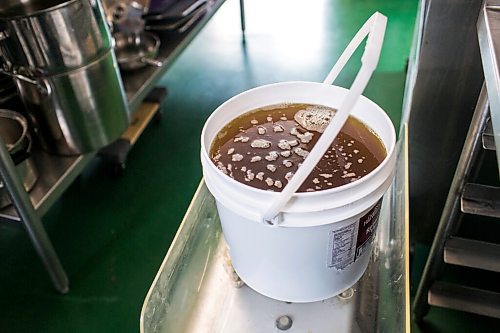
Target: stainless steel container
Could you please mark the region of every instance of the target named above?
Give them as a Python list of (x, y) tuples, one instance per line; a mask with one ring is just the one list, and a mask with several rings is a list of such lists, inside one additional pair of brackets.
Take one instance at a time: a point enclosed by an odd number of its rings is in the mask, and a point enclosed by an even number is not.
[[(31, 190), (35, 184), (38, 178), (38, 172), (34, 163), (30, 156), (31, 142), (28, 129), (28, 122), (22, 115), (16, 112), (4, 109), (0, 109), (0, 135), (5, 143), (16, 167), (17, 173), (23, 184), (24, 188), (27, 192)], [(7, 206), (11, 203), (7, 190), (3, 188), (3, 183), (0, 182), (0, 208)]]
[(38, 72), (44, 75), (51, 75), (73, 69), (89, 63), (109, 50), (112, 46), (112, 40), (100, 1), (94, 0), (72, 0), (68, 1), (46, 0), (2, 0), (0, 4), (0, 49), (7, 66), (15, 69), (21, 67), (34, 73)]
[(22, 79), (16, 78), (16, 83), (23, 102), (29, 110), (37, 132), (43, 146), (46, 150), (65, 155), (73, 155), (97, 150), (117, 139), (127, 127), (129, 122), (129, 115), (123, 87), (116, 60), (113, 52), (110, 50), (89, 64), (63, 74), (48, 76), (33, 77), (37, 84), (30, 83)]
[(2, 0), (0, 6), (0, 51), (3, 55), (4, 71), (15, 77), (18, 90), (22, 100), (27, 107), (42, 145), (48, 151), (64, 155), (73, 155), (95, 151), (117, 139), (128, 125), (128, 109), (121, 79), (113, 52), (112, 39), (100, 1), (96, 0), (71, 0), (67, 1), (55, 0)]

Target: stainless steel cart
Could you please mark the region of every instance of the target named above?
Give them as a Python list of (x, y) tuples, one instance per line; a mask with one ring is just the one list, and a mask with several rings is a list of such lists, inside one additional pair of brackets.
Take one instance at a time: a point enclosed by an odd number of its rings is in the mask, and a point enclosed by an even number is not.
[(403, 125), (398, 144), (398, 157), (394, 182), (384, 199), (373, 253), (367, 270), (360, 281), (340, 295), (324, 301), (311, 303), (290, 303), (277, 301), (261, 295), (244, 285), (231, 268), (219, 222), (214, 199), (202, 181), (191, 203), (174, 240), (155, 278), (143, 304), (140, 320), (140, 333), (165, 332), (306, 332), (410, 332), (409, 301), (408, 190), (407, 130)]
[[(17, 176), (15, 168), (4, 144), (0, 140), (0, 177), (3, 181), (11, 197), (13, 205), (0, 211), (0, 222), (25, 228), (38, 254), (42, 260), (50, 276), (55, 287), (59, 292), (66, 293), (69, 289), (69, 283), (65, 272), (41, 222), (41, 218), (49, 209), (95, 156), (95, 153), (71, 157), (52, 155), (40, 150), (33, 152), (33, 157), (39, 170), (40, 176), (35, 186), (29, 194), (25, 192), (23, 187)], [(163, 42), (159, 52), (159, 59), (164, 65), (160, 67), (147, 67), (143, 70), (132, 73), (124, 73), (122, 77), (130, 109), (133, 113), (140, 108), (142, 101), (155, 86), (170, 66), (201, 30), (226, 0), (212, 0), (207, 8), (206, 13), (182, 33), (159, 35)], [(244, 26), (243, 9), (243, 0), (241, 0), (242, 30)]]

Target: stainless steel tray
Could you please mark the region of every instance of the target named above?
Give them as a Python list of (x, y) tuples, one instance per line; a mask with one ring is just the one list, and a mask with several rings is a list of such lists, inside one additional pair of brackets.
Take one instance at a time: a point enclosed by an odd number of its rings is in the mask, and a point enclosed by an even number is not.
[[(140, 320), (141, 333), (162, 332), (228, 332), (316, 332), (409, 332), (409, 268), (408, 229), (408, 171), (406, 126), (404, 126), (398, 144), (398, 156), (395, 181), (384, 198), (374, 250), (367, 270), (359, 282), (340, 296), (313, 303), (289, 303), (273, 300), (259, 294), (246, 286), (238, 287), (231, 270), (213, 198), (202, 180), (173, 242), (156, 276), (143, 304)], [(288, 330), (280, 331), (276, 326), (276, 320), (285, 314), (294, 321)]]

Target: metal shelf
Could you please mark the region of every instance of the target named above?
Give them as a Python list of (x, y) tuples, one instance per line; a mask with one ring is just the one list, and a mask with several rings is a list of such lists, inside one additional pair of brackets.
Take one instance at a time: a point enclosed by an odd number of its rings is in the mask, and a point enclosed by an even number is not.
[[(68, 157), (52, 155), (40, 149), (33, 152), (33, 157), (39, 172), (39, 178), (36, 183), (34, 188), (30, 192), (30, 196), (31, 202), (37, 213), (41, 216), (45, 214), (52, 205), (69, 186), (91, 160), (95, 155), (94, 153), (72, 157)], [(14, 221), (19, 222), (19, 216), (12, 205), (0, 211), (0, 218), (4, 221)]]
[[(205, 14), (186, 31), (182, 33), (174, 31), (159, 34), (161, 45), (158, 58), (164, 65), (160, 67), (149, 66), (134, 72), (122, 72), (122, 78), (130, 110), (135, 112), (146, 96), (154, 87), (174, 61), (196, 36), (220, 7), (226, 0), (217, 0), (209, 3)], [(52, 155), (40, 149), (33, 151), (33, 157), (39, 170), (39, 178), (34, 188), (30, 191), (29, 195), (34, 208), (39, 215), (43, 216), (60, 196), (83, 170), (96, 154), (92, 153), (85, 155), (70, 157)], [(10, 206), (0, 211), (0, 222), (19, 222), (20, 220), (14, 207)]]
[[(41, 222), (41, 218), (90, 162), (96, 154), (95, 152), (89, 154), (71, 157), (52, 155), (38, 148), (33, 150), (32, 154), (39, 172), (39, 179), (30, 193), (26, 193), (16, 171), (15, 167), (3, 142), (0, 137), (0, 171), (1, 177), (12, 201), (13, 205), (0, 210), (0, 222), (11, 224), (19, 226), (23, 225), (48, 272), (55, 287), (60, 293), (66, 293), (69, 289), (68, 279), (46, 232)], [(135, 112), (145, 98), (154, 87), (173, 62), (196, 36), (224, 2), (226, 0), (210, 0), (206, 8), (205, 14), (195, 21), (186, 31), (179, 33), (174, 31), (160, 34), (161, 45), (158, 58), (164, 64), (160, 67), (148, 67), (135, 72), (121, 73), (126, 95), (131, 112)]]
[(175, 31), (157, 33), (161, 41), (159, 53), (157, 60), (163, 61), (163, 66), (159, 67), (147, 66), (143, 70), (132, 72), (124, 72), (122, 75), (124, 86), (129, 103), (130, 110), (135, 110), (153, 87), (154, 87), (163, 75), (182, 52), (197, 35), (225, 1), (225, 0), (209, 1), (206, 13), (194, 24), (186, 31), (182, 33)]

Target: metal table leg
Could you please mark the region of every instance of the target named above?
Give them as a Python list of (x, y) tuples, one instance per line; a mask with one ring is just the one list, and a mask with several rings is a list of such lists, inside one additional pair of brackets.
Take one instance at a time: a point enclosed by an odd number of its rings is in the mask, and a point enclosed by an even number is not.
[(240, 0), (240, 11), (241, 27), (242, 33), (245, 33), (246, 26), (245, 21), (245, 15), (244, 4), (244, 0)]
[(67, 293), (69, 290), (69, 284), (67, 276), (40, 219), (33, 206), (28, 195), (25, 191), (20, 179), (17, 175), (16, 168), (6, 148), (4, 141), (0, 137), (0, 176), (5, 186), (8, 191), (14, 206), (38, 254), (46, 268), (55, 287), (60, 293)]

